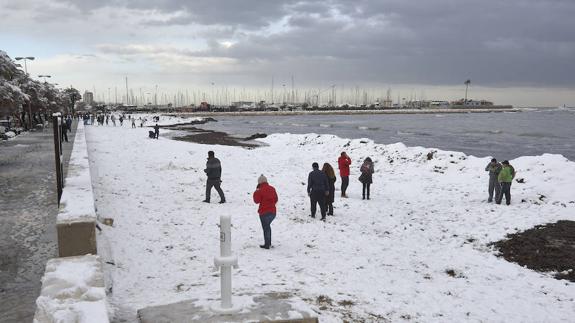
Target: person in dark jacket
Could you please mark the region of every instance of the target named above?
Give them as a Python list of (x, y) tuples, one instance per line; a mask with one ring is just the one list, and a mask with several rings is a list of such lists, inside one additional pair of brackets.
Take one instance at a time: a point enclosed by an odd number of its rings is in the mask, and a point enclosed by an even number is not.
[(71, 133), (72, 125), (72, 120), (70, 116), (68, 116), (66, 120), (66, 124), (68, 131), (70, 131)]
[(271, 222), (276, 218), (276, 205), (278, 198), (275, 188), (268, 184), (266, 177), (262, 174), (258, 179), (258, 184), (256, 190), (253, 194), (253, 199), (256, 204), (259, 204), (258, 212), (262, 226), (264, 238), (264, 244), (259, 246), (262, 248), (267, 249), (271, 248)]
[(63, 139), (67, 142), (68, 142), (68, 138), (67, 133), (68, 129), (66, 124), (64, 120), (62, 120), (61, 123), (60, 127), (61, 129), (61, 133), (62, 139)]
[(335, 189), (336, 176), (334, 170), (330, 164), (328, 163), (324, 163), (322, 170), (326, 175), (328, 179), (329, 189), (329, 194), (326, 198), (326, 203), (327, 215), (332, 215), (333, 217), (333, 205), (334, 201)]
[(362, 199), (366, 199), (369, 200), (370, 198), (370, 186), (372, 183), (372, 175), (374, 172), (374, 168), (373, 163), (370, 157), (367, 157), (364, 161), (360, 169), (361, 173), (360, 177), (359, 179), (363, 186), (362, 189)]
[(156, 125), (154, 127), (154, 134), (156, 139), (159, 139), (159, 126), (156, 122)]
[(311, 217), (315, 218), (316, 209), (318, 202), (320, 206), (321, 216), (321, 220), (325, 221), (326, 213), (326, 206), (325, 199), (329, 194), (329, 188), (328, 179), (325, 173), (320, 170), (318, 163), (314, 162), (312, 165), (313, 170), (309, 173), (308, 178), (308, 182), (307, 191), (310, 198), (311, 206)]
[(489, 193), (488, 201), (489, 203), (493, 201), (494, 193), (495, 191), (495, 196), (496, 200), (500, 193), (501, 187), (498, 181), (498, 176), (500, 171), (502, 167), (500, 163), (499, 164), (494, 157), (489, 164), (485, 167), (485, 171), (489, 171), (489, 176), (488, 195)]
[(224, 203), (226, 202), (224, 194), (220, 186), (221, 182), (221, 164), (219, 159), (215, 158), (215, 155), (213, 151), (208, 151), (208, 159), (206, 165), (206, 169), (203, 171), (207, 174), (206, 195), (206, 199), (202, 202), (210, 203), (211, 191), (212, 187), (214, 187), (218, 193), (220, 197), (220, 204)]
[(347, 198), (346, 191), (349, 184), (349, 180), (350, 170), (351, 161), (350, 157), (345, 153), (347, 152), (342, 152), (339, 158), (338, 159), (338, 167), (340, 172), (340, 176), (342, 181), (341, 186), (341, 197), (346, 198)]

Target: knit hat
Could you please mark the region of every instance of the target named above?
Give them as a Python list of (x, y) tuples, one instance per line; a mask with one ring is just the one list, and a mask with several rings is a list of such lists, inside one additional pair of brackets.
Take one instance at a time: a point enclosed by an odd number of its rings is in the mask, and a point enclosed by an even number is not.
[(257, 182), (259, 183), (257, 184), (267, 183), (267, 179), (263, 174), (261, 175), (260, 175)]

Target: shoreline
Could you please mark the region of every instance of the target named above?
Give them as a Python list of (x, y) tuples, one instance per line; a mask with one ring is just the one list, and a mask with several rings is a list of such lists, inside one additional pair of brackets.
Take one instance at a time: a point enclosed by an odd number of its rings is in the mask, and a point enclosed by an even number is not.
[(231, 136), (229, 133), (221, 131), (208, 130), (195, 127), (189, 127), (190, 123), (186, 124), (172, 125), (161, 127), (166, 129), (180, 131), (180, 133), (169, 136), (170, 139), (175, 140), (208, 145), (219, 145), (240, 147), (249, 149), (253, 149), (261, 146), (262, 144), (254, 141), (253, 139), (262, 138), (262, 136), (256, 138), (256, 135), (263, 135), (264, 138), (268, 135), (256, 134), (246, 138), (242, 138)]
[(305, 115), (358, 115), (391, 114), (442, 114), (465, 113), (484, 113), (501, 112), (520, 112), (523, 110), (519, 108), (503, 108), (481, 109), (468, 108), (466, 109), (400, 109), (378, 110), (340, 110), (318, 111), (245, 111), (223, 112), (182, 112), (170, 113), (173, 114), (202, 117), (205, 116), (282, 116)]

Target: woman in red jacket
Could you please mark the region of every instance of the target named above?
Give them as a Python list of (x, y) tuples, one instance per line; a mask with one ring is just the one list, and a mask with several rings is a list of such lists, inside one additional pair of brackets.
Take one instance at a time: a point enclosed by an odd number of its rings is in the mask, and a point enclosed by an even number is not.
[(349, 184), (350, 167), (351, 161), (350, 157), (345, 153), (347, 152), (342, 152), (339, 158), (338, 159), (338, 165), (340, 172), (340, 176), (342, 180), (341, 189), (341, 196), (345, 198), (349, 197), (346, 194), (346, 190)]
[(267, 183), (267, 178), (262, 174), (258, 179), (258, 183), (256, 191), (253, 194), (253, 199), (255, 203), (259, 205), (258, 211), (263, 230), (264, 238), (264, 245), (260, 245), (261, 248), (268, 249), (271, 247), (271, 222), (275, 219), (276, 213), (276, 204), (278, 200), (277, 194), (274, 187), (273, 187)]

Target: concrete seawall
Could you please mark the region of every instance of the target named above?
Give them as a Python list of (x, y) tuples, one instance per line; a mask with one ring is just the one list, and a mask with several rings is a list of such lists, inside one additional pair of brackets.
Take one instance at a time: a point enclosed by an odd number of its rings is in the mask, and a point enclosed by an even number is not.
[(58, 251), (59, 257), (48, 261), (42, 281), (42, 287), (40, 295), (36, 301), (37, 306), (34, 322), (39, 323), (60, 321), (84, 323), (90, 322), (109, 323), (102, 259), (97, 255), (96, 223), (97, 222), (85, 134), (84, 124), (79, 123), (77, 130), (60, 203), (56, 226), (58, 237)]

